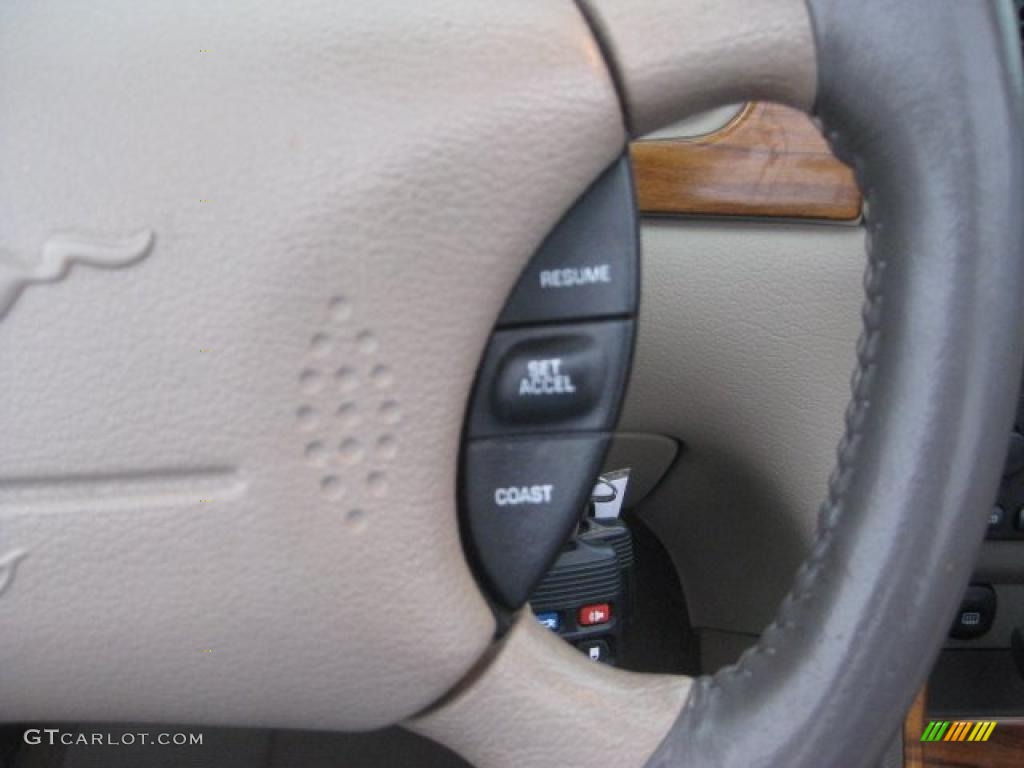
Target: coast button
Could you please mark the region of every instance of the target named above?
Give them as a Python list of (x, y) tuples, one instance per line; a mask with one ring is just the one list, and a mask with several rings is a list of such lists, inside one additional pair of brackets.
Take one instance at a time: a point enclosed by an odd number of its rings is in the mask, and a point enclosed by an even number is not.
[(590, 434), (583, 436), (552, 436), (541, 438), (503, 438), (471, 441), (465, 450), (463, 473), (463, 530), (469, 537), (468, 545), (487, 582), (491, 595), (505, 607), (513, 609), (523, 604), (552, 563), (582, 514), (608, 445), (608, 435)]
[(509, 299), (498, 321), (499, 326), (631, 315), (636, 311), (638, 287), (638, 229), (630, 166), (627, 157), (616, 162), (596, 181), (553, 229), (530, 262)]

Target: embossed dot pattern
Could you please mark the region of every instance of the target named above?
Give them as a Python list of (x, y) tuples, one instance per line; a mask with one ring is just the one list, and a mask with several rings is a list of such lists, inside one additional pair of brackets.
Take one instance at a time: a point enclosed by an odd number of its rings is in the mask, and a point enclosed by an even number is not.
[(320, 358), (328, 356), (331, 351), (331, 337), (324, 333), (316, 333), (313, 337), (310, 343), (310, 351), (312, 356)]
[(358, 533), (364, 530), (367, 524), (367, 514), (362, 508), (352, 508), (346, 514), (346, 523), (351, 530)]
[(393, 375), (388, 367), (381, 365), (377, 365), (371, 373), (371, 379), (374, 385), (379, 389), (388, 389), (393, 383)]
[(339, 447), (339, 454), (344, 462), (350, 464), (354, 464), (360, 462), (363, 456), (363, 449), (359, 440), (355, 438), (346, 438), (341, 443)]
[(386, 434), (377, 439), (376, 448), (376, 454), (380, 459), (389, 460), (394, 457), (397, 451), (397, 441), (394, 436)]
[(351, 392), (358, 388), (359, 384), (358, 376), (354, 368), (350, 366), (343, 366), (335, 372), (335, 377), (338, 384), (338, 389), (343, 392)]
[(367, 477), (367, 484), (369, 492), (372, 496), (379, 497), (386, 495), (387, 491), (387, 481), (382, 472), (371, 472)]
[(303, 393), (307, 395), (316, 395), (323, 387), (323, 375), (316, 370), (306, 369), (300, 377), (300, 381)]
[(356, 338), (357, 348), (361, 354), (369, 356), (375, 354), (377, 350), (377, 341), (372, 332), (364, 330), (359, 333)]
[(297, 423), (300, 430), (305, 432), (309, 432), (317, 428), (319, 421), (318, 415), (315, 409), (309, 406), (299, 406), (296, 412)]
[(371, 522), (369, 501), (386, 497), (389, 491), (388, 472), (399, 451), (399, 442), (394, 427), (402, 421), (402, 410), (394, 392), (395, 373), (380, 357), (380, 344), (372, 329), (361, 326), (352, 301), (344, 296), (333, 296), (326, 302), (320, 327), (311, 330), (302, 362), (296, 374), (296, 386), (300, 401), (294, 412), (301, 454), (312, 473), (311, 489), (338, 512), (338, 520), (352, 533), (364, 532)]
[(318, 466), (322, 466), (326, 465), (328, 455), (327, 450), (321, 442), (314, 441), (307, 444), (305, 451), (306, 459), (312, 464)]
[(383, 422), (390, 425), (397, 424), (401, 418), (400, 408), (397, 402), (392, 400), (387, 400), (381, 404), (378, 410), (380, 416)]
[(359, 409), (356, 403), (352, 402), (344, 402), (338, 408), (336, 414), (342, 427), (346, 429), (351, 429), (358, 425), (360, 421)]

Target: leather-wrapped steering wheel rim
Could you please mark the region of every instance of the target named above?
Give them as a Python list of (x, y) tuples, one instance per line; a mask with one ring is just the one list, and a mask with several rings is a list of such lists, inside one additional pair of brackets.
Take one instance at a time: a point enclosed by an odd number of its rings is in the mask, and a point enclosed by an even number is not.
[(812, 551), (774, 622), (736, 665), (696, 683), (685, 710), (650, 765), (869, 765), (893, 736), (934, 661), (973, 568), (998, 483), (1020, 378), (1022, 227), (1012, 208), (1021, 198), (1021, 82), (1016, 27), (1009, 4), (809, 1), (818, 60), (818, 86), (814, 112), (837, 155), (853, 167), (865, 197), (868, 258), (863, 319), (846, 425)]

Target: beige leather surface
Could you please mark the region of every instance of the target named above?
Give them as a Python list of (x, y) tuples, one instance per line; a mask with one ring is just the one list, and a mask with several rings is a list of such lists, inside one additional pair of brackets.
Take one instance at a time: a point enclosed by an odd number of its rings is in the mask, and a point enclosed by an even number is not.
[(863, 297), (864, 238), (861, 227), (662, 220), (645, 222), (642, 233), (644, 255), (643, 294), (636, 355), (621, 426), (634, 431), (659, 431), (679, 439), (686, 445), (670, 474), (641, 507), (642, 517), (665, 543), (680, 573), (694, 626), (758, 634), (773, 616), (810, 544), (843, 425)]
[(638, 137), (645, 140), (683, 138), (694, 138), (721, 130), (739, 115), (745, 106), (745, 102), (717, 107), (687, 117), (643, 136)]
[(670, 728), (689, 690), (689, 678), (635, 674), (594, 663), (539, 624), (529, 610), (523, 612), (496, 652), (496, 658), (471, 685), (436, 710), (408, 724), (411, 729), (445, 744), (475, 765), (490, 768), (522, 768), (526, 766), (587, 766), (591, 768), (627, 768), (642, 766)]
[(816, 63), (810, 20), (803, 0), (581, 0), (607, 44), (624, 90), (633, 133), (641, 136), (701, 110), (751, 99), (778, 101), (808, 110), (813, 106), (816, 89)]
[[(36, 275), (0, 323), (0, 721), (114, 720), (354, 728), (391, 723), (429, 705), (458, 681), (491, 643), (494, 624), (464, 561), (455, 518), (456, 462), (466, 400), (487, 335), (510, 287), (541, 238), (586, 185), (622, 151), (624, 133), (617, 97), (588, 27), (569, 0), (277, 3), (209, 2), (77, 4), (26, 0), (4, 4), (0, 27), (0, 278)], [(110, 253), (106, 269), (80, 262)], [(56, 260), (33, 272), (45, 252)]]

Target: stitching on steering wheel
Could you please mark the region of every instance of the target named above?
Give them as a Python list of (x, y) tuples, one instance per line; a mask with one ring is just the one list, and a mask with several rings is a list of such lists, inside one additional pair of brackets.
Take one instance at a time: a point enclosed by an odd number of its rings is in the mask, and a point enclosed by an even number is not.
[(773, 656), (778, 648), (800, 624), (799, 609), (815, 592), (815, 583), (832, 552), (836, 529), (843, 512), (845, 496), (861, 442), (862, 431), (871, 402), (870, 397), (876, 380), (877, 356), (880, 343), (883, 302), (882, 286), (886, 262), (874, 255), (873, 238), (882, 225), (871, 213), (872, 188), (865, 183), (862, 159), (844, 145), (844, 138), (837, 130), (827, 129), (825, 135), (836, 156), (852, 167), (865, 199), (863, 215), (866, 232), (867, 264), (863, 280), (865, 299), (862, 309), (863, 327), (857, 343), (857, 364), (851, 378), (851, 399), (846, 409), (844, 434), (837, 447), (837, 464), (829, 479), (829, 492), (819, 511), (818, 524), (811, 554), (798, 569), (793, 585), (781, 603), (776, 618), (767, 626), (756, 644), (744, 652), (736, 663), (723, 668), (711, 676), (702, 676), (694, 680), (691, 691), (680, 717), (701, 717), (720, 691), (727, 686), (752, 678), (755, 673), (752, 663), (759, 656)]

